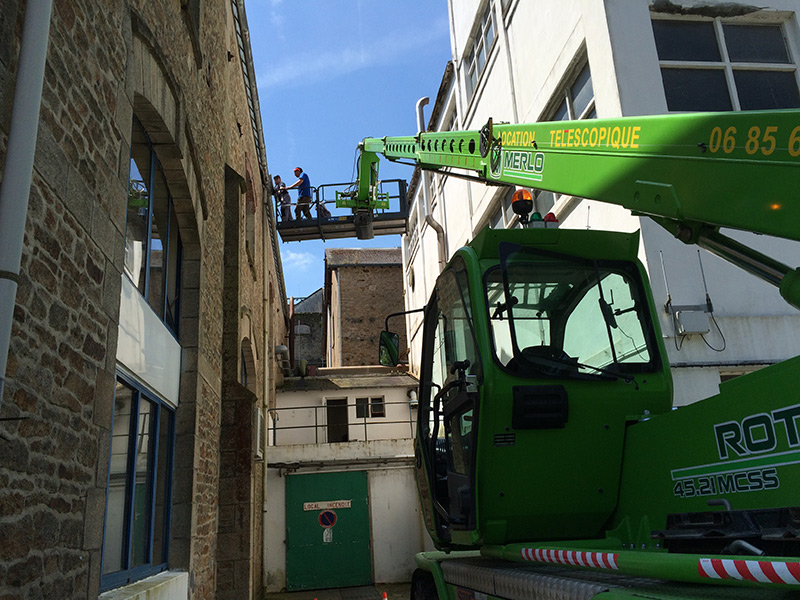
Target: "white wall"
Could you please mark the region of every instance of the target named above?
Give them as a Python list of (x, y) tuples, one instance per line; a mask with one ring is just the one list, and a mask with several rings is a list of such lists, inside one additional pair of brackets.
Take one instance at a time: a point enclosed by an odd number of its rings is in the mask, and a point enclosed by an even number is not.
[[(279, 419), (275, 423), (270, 414), (268, 437), (268, 445), (314, 444), (327, 442), (326, 431), (327, 420), (326, 405), (329, 400), (345, 399), (348, 406), (349, 441), (413, 438), (415, 429), (411, 425), (416, 423), (416, 411), (411, 407), (407, 393), (411, 387), (396, 388), (380, 387), (355, 389), (290, 391), (279, 392), (277, 402)], [(355, 405), (357, 398), (383, 397), (385, 417), (357, 418)], [(315, 432), (314, 424), (318, 426)]]

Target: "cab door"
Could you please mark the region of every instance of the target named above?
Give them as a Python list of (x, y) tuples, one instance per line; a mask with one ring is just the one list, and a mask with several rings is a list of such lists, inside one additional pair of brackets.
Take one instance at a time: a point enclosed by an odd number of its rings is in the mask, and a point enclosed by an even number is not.
[(472, 307), (469, 299), (466, 266), (461, 258), (457, 256), (439, 279), (426, 312), (424, 328), (417, 453), (418, 479), (428, 528), (439, 545), (449, 546), (453, 529), (472, 529), (475, 523), (474, 470), (478, 397), (477, 388), (481, 374), (481, 366), (475, 339)]

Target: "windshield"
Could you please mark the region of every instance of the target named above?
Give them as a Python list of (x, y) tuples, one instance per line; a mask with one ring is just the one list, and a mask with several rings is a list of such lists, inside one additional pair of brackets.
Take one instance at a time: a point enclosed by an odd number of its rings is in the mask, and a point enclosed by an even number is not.
[(509, 371), (526, 376), (579, 377), (609, 377), (655, 370), (657, 361), (652, 343), (652, 329), (638, 273), (633, 263), (622, 261), (588, 261), (566, 257), (538, 256), (526, 251), (514, 253), (505, 263), (505, 271), (500, 265), (487, 271), (485, 282), (494, 352), (498, 362)]

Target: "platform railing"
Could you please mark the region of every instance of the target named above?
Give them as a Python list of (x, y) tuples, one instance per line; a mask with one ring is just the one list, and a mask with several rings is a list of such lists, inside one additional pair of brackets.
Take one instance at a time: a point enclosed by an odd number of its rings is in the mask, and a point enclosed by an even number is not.
[[(316, 444), (340, 442), (370, 441), (394, 439), (413, 439), (416, 431), (416, 406), (406, 401), (385, 402), (381, 403), (384, 416), (353, 416), (360, 408), (368, 413), (374, 409), (369, 402), (365, 405), (354, 402), (332, 405), (328, 404), (285, 407), (270, 409), (270, 437), (269, 446), (304, 444)], [(348, 417), (346, 421), (338, 421), (331, 423), (328, 417), (329, 411), (337, 412), (345, 409)], [(402, 406), (403, 410), (391, 410), (393, 406)], [(281, 420), (288, 421), (292, 424), (281, 425)]]

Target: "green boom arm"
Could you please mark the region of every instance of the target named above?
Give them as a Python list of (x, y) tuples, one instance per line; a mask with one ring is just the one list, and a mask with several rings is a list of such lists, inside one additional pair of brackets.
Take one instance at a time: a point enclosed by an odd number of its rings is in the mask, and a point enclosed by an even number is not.
[(358, 193), (350, 207), (367, 210), (377, 207), (376, 186), (379, 154), (392, 161), (407, 160), (429, 170), (457, 168), (475, 172), (484, 182), (517, 185), (588, 198), (623, 206), (636, 214), (650, 216), (682, 241), (698, 244), (779, 287), (783, 297), (800, 308), (800, 273), (719, 233), (722, 226), (800, 241), (800, 110), (668, 115), (601, 120), (567, 121), (515, 125), (487, 123), (480, 131), (422, 133), (417, 136), (372, 138), (362, 140)]

